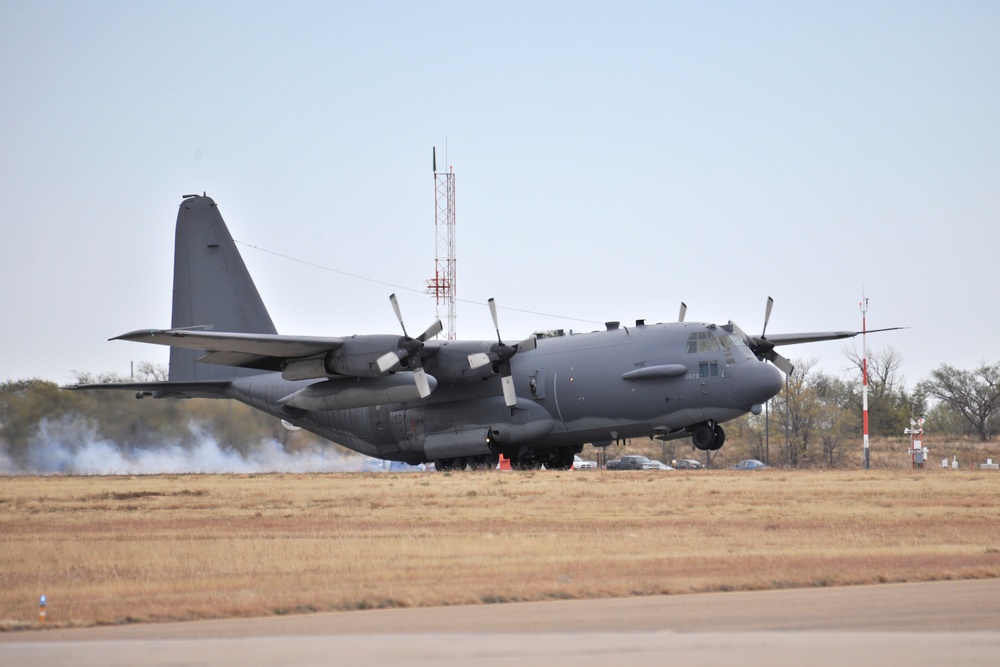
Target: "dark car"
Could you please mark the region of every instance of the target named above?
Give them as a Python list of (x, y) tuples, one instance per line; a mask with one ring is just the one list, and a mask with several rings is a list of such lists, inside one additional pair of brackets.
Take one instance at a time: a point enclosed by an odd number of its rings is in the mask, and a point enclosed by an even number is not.
[(607, 462), (606, 469), (611, 470), (642, 470), (652, 463), (648, 457), (641, 455), (623, 455), (616, 461), (611, 461)]
[(768, 467), (763, 462), (753, 459), (747, 459), (741, 461), (733, 467), (733, 469), (746, 470), (753, 470), (762, 469)]
[(704, 464), (697, 460), (693, 459), (684, 459), (677, 461), (673, 466), (677, 469), (699, 469), (704, 468)]

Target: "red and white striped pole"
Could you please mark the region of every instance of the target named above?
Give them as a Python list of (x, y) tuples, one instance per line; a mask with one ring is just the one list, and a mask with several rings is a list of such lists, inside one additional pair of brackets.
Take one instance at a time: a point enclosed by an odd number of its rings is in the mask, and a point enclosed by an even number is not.
[(863, 294), (863, 299), (860, 305), (863, 322), (862, 338), (863, 354), (862, 364), (863, 384), (863, 441), (864, 469), (870, 469), (869, 427), (868, 410), (868, 387), (867, 364), (866, 325), (866, 315), (868, 307), (868, 300)]

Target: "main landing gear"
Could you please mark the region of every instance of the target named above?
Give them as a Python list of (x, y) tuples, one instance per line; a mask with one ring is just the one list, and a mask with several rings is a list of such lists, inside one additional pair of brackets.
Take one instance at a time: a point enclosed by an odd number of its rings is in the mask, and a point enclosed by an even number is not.
[(474, 470), (494, 469), (498, 463), (498, 455), (488, 454), (487, 455), (438, 459), (434, 461), (436, 470), (439, 471), (464, 470), (468, 467)]
[[(577, 448), (569, 446), (543, 450), (532, 450), (524, 446), (520, 452), (508, 456), (511, 463), (512, 468), (524, 470), (539, 469), (543, 466), (550, 470), (568, 470), (573, 466), (574, 456), (583, 447)], [(434, 460), (435, 468), (439, 471), (464, 470), (468, 467), (473, 470), (486, 469), (495, 469), (498, 463), (498, 453), (478, 456), (462, 457)]]
[(692, 428), (691, 432), (692, 442), (696, 448), (703, 451), (707, 450), (714, 451), (720, 449), (723, 445), (725, 441), (725, 433), (721, 426), (714, 422), (709, 421), (699, 424)]

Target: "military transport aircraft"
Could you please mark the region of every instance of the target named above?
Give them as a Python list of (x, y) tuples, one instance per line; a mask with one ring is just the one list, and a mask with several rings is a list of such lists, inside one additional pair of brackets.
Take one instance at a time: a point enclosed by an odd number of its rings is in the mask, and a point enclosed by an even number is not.
[[(209, 196), (185, 195), (181, 204), (176, 225), (172, 323), (170, 329), (141, 329), (113, 339), (171, 346), (168, 381), (78, 385), (71, 388), (136, 390), (137, 397), (175, 398), (198, 397), (235, 399), (282, 420), (289, 428), (303, 428), (371, 457), (415, 464), (434, 460), (438, 469), (494, 465), (502, 452), (515, 466), (569, 468), (585, 443), (604, 445), (628, 437), (689, 438), (701, 450), (718, 450), (726, 438), (721, 424), (749, 413), (759, 414), (765, 402), (777, 394), (792, 366), (774, 346), (854, 337), (855, 331), (749, 336), (733, 322), (723, 325), (685, 322), (683, 305), (677, 322), (628, 326), (609, 321), (605, 330), (575, 335), (534, 336), (518, 343), (505, 342), (500, 334), (495, 301), (489, 301), (497, 341), (434, 340), (442, 328), (439, 320), (414, 338), (407, 332), (396, 295), (389, 297), (403, 333), (318, 338), (278, 334), (215, 202)], [(764, 331), (774, 302), (767, 300)]]

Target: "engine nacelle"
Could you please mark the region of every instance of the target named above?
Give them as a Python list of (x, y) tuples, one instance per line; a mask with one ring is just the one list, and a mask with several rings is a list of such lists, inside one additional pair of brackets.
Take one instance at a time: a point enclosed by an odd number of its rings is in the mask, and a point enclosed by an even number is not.
[[(412, 373), (404, 372), (376, 378), (344, 378), (315, 383), (297, 391), (279, 400), (279, 404), (308, 411), (329, 411), (406, 402), (420, 400), (419, 391), (415, 383)], [(437, 380), (428, 374), (427, 379), (432, 391), (437, 385)]]
[(327, 357), (332, 353), (328, 353), (321, 355), (312, 357), (296, 359), (290, 359), (283, 364), (282, 371), (282, 376), (284, 380), (295, 381), (328, 377), (332, 374), (327, 366)]
[[(373, 378), (384, 375), (378, 366), (378, 359), (387, 352), (399, 349), (400, 337), (391, 335), (355, 336), (346, 340), (337, 348), (325, 353), (309, 357), (287, 360), (282, 367), (282, 375), (284, 379), (291, 381), (326, 378), (338, 376)], [(400, 366), (405, 368), (405, 356)]]

